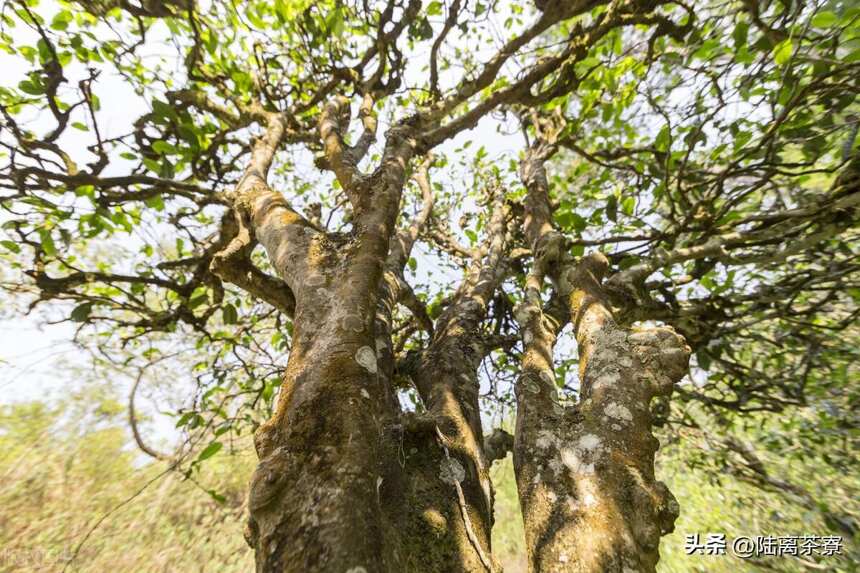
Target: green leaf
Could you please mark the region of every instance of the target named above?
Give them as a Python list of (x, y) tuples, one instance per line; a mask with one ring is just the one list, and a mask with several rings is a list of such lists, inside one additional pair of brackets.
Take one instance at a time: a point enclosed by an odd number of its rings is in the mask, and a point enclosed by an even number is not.
[(734, 29), (732, 34), (734, 43), (736, 49), (746, 45), (748, 36), (749, 23), (745, 21), (739, 21), (736, 25)]
[[(208, 302), (209, 298), (208, 292), (205, 287), (197, 287), (191, 295), (189, 301), (189, 307), (192, 309), (196, 308)], [(176, 250), (181, 254), (181, 246)]]
[(162, 155), (168, 154), (176, 152), (176, 147), (163, 140), (158, 140), (160, 141), (155, 141), (152, 145), (153, 150)]
[(43, 95), (44, 91), (43, 87), (29, 80), (24, 80), (19, 83), (18, 86), (19, 89), (24, 92), (31, 95)]
[(774, 59), (777, 64), (781, 66), (787, 63), (791, 57), (793, 49), (793, 44), (790, 38), (788, 38), (775, 46), (773, 50)]
[(816, 28), (828, 28), (834, 26), (839, 22), (839, 18), (834, 12), (828, 11), (822, 11), (815, 15), (811, 20), (811, 25)]
[(696, 355), (698, 366), (704, 370), (709, 370), (711, 363), (711, 358), (705, 350), (699, 350)]
[[(156, 210), (160, 212), (165, 208), (164, 200), (159, 194), (143, 201), (147, 206)], [(143, 161), (146, 162), (146, 160)]]
[(225, 324), (235, 324), (238, 319), (238, 314), (236, 308), (230, 304), (226, 304), (222, 309), (222, 319)]
[(12, 241), (8, 240), (0, 241), (0, 245), (1, 245), (8, 250), (14, 253), (20, 253), (20, 248), (18, 244)]
[(51, 28), (57, 30), (62, 31), (66, 29), (73, 18), (72, 14), (67, 10), (62, 10), (56, 14), (51, 23)]
[(408, 30), (409, 30), (409, 37), (414, 40), (426, 40), (433, 37), (433, 30), (432, 26), (426, 18), (418, 18), (410, 23)]
[(624, 214), (629, 216), (634, 214), (635, 209), (636, 201), (635, 197), (631, 196), (626, 198), (622, 202), (622, 210)]
[(216, 454), (222, 449), (223, 445), (222, 443), (216, 441), (209, 444), (205, 449), (200, 452), (197, 459), (200, 461), (202, 461), (210, 458)]
[(38, 232), (40, 236), (41, 242), (41, 246), (44, 251), (47, 255), (52, 256), (56, 254), (56, 250), (54, 242), (50, 232), (41, 228)]
[(663, 152), (667, 151), (671, 143), (671, 133), (668, 124), (661, 129), (656, 138), (654, 145), (657, 150)]
[(70, 317), (73, 321), (78, 322), (82, 322), (86, 321), (89, 317), (91, 313), (92, 309), (92, 303), (83, 303), (74, 308), (71, 313)]
[(615, 195), (611, 195), (607, 200), (605, 208), (605, 212), (609, 220), (616, 222), (617, 220), (617, 213), (618, 203), (617, 199)]

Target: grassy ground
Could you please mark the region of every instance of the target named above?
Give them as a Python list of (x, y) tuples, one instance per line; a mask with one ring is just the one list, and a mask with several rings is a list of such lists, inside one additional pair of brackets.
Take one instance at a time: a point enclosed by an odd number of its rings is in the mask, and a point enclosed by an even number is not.
[[(90, 411), (84, 420), (72, 410), (53, 410), (40, 403), (0, 408), (0, 572), (60, 571), (91, 531), (69, 570), (96, 573), (216, 572), (228, 573), (253, 571), (252, 556), (242, 537), (245, 484), (255, 461), (249, 448), (229, 452), (227, 448), (207, 462), (194, 483), (173, 472), (164, 474), (163, 463), (140, 463), (140, 458), (128, 443), (119, 405), (106, 400), (95, 413)], [(681, 503), (682, 513), (675, 533), (663, 539), (661, 573), (785, 571), (857, 571), (849, 558), (805, 565), (788, 557), (757, 564), (730, 557), (686, 556), (684, 549), (685, 533), (725, 532), (730, 537), (741, 534), (824, 534), (828, 532), (816, 512), (806, 511), (775, 494), (768, 494), (728, 479), (718, 485), (699, 470), (688, 469), (679, 450), (666, 450), (660, 472)], [(493, 537), (494, 549), (508, 573), (526, 571), (522, 529), (510, 456), (492, 469), (496, 492), (496, 524)], [(818, 479), (835, 494), (842, 491), (848, 476), (814, 476), (815, 468), (788, 468), (797, 479)], [(216, 501), (206, 490), (216, 491), (224, 500)]]

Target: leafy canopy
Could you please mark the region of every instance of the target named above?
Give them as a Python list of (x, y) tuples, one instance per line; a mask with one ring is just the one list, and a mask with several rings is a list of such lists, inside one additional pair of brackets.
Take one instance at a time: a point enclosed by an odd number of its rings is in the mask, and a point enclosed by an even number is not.
[[(697, 427), (696, 402), (730, 426), (728, 413), (820, 405), (814, 428), (791, 416), (783, 420), (797, 430), (837, 438), (856, 428), (847, 412), (856, 404), (858, 285), (857, 229), (860, 8), (845, 2), (733, 2), (555, 1), (535, 3), (396, 0), (367, 2), (81, 0), (75, 3), (22, 0), (2, 3), (0, 43), (5, 70), (0, 91), (0, 202), (4, 288), (32, 306), (41, 305), (48, 319), (76, 322), (80, 341), (113, 360), (140, 366), (188, 351), (198, 390), (177, 425), (223, 434), (257, 424), (269, 411), (290, 346), (292, 300), (259, 248), (241, 268), (275, 290), (246, 291), (211, 270), (212, 259), (233, 238), (232, 196), (268, 114), (282, 114), (287, 125), (269, 182), (311, 221), (330, 232), (349, 232), (353, 209), (325, 160), (317, 126), (324, 105), (337, 96), (369, 100), (382, 128), (415, 123), (420, 154), (432, 152), (433, 210), (404, 273), (417, 295), (411, 311), (397, 310), (394, 346), (404, 354), (428, 343), (421, 313), (432, 319), (451, 301), (461, 274), (491, 238), (487, 188), (501, 186), (512, 205), (523, 200), (519, 163), (528, 144), (545, 140), (555, 149), (549, 172), (555, 220), (575, 257), (600, 248), (613, 264), (612, 297), (622, 321), (665, 321), (679, 329), (697, 353), (693, 381), (680, 387), (683, 403), (663, 418)], [(511, 268), (481, 329), (510, 339), (516, 330), (510, 312), (520, 296), (531, 248), (516, 231), (505, 257)], [(485, 405), (508, 404), (519, 349), (504, 343), (490, 358), (484, 374)], [(401, 204), (401, 225), (408, 225), (422, 207), (422, 186), (412, 180)], [(575, 357), (559, 356), (557, 378), (570, 396), (576, 393)], [(372, 171), (383, 149), (377, 142), (358, 166)]]

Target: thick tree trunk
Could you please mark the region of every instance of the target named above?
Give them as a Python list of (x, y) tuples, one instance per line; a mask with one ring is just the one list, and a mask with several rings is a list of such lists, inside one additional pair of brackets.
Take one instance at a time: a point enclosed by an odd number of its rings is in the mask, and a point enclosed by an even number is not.
[[(391, 346), (391, 310), (406, 294), (401, 275), (422, 221), (428, 218), (432, 200), (424, 164), (420, 181), (426, 204), (415, 223), (400, 233), (393, 232), (413, 142), (396, 128), (389, 131), (382, 166), (369, 176), (355, 170), (359, 150), (345, 147), (336, 132), (338, 112), (345, 104), (338, 99), (320, 122), (329, 158), (354, 207), (353, 233), (343, 236), (322, 232), (296, 213), (282, 196), (268, 189), (264, 178), (281, 129), (276, 118), (255, 149), (255, 160), (237, 190), (237, 204), (295, 299), (294, 329), (289, 359), (274, 416), (257, 430), (255, 442), (260, 461), (250, 486), (247, 538), (256, 553), (257, 572), (451, 572), (487, 570), (492, 515), (487, 470), (481, 460), (481, 433), (477, 399), (477, 367), (483, 355), (467, 359), (451, 350), (449, 334), (441, 336), (429, 355), (440, 360), (425, 362), (419, 374), (428, 383), (419, 383), (430, 413), (427, 417), (403, 416), (393, 386), (394, 358)], [(457, 400), (467, 399), (473, 410), (467, 415), (455, 414), (447, 397), (455, 391)], [(464, 335), (455, 340), (460, 344), (471, 339)], [(444, 360), (457, 361), (454, 368)]]
[(414, 502), (418, 504), (425, 525), (417, 532), (427, 540), (438, 539), (437, 549), (450, 554), (431, 568), (425, 565), (417, 571), (458, 571), (479, 572), (496, 570), (491, 553), (491, 533), (493, 521), (493, 495), (488, 462), (484, 453), (482, 424), (480, 416), (478, 369), (490, 348), (479, 327), (486, 318), (490, 301), (507, 272), (501, 263), (506, 243), (508, 213), (501, 188), (489, 189), (492, 216), (488, 230), (491, 240), (485, 252), (476, 253), (453, 300), (436, 322), (433, 339), (418, 359), (412, 377), (427, 412), (416, 421), (424, 428), (424, 439), (417, 447), (416, 463), (409, 468), (409, 491), (415, 492)]
[[(408, 154), (409, 150), (401, 145), (386, 152), (386, 162), (394, 166), (366, 179), (363, 193), (355, 193), (356, 230), (348, 236), (335, 236), (315, 229), (265, 184), (265, 176), (283, 129), (280, 118), (274, 115), (265, 136), (255, 146), (254, 161), (237, 189), (237, 207), (246, 213), (258, 241), (265, 247), (273, 265), (294, 294), (296, 302), (292, 347), (274, 416), (257, 430), (255, 442), (260, 461), (250, 486), (247, 538), (255, 549), (258, 572), (309, 571), (384, 571), (396, 569), (396, 556), (387, 543), (379, 487), (395, 465), (383, 456), (385, 427), (396, 414), (396, 399), (387, 378), (380, 376), (374, 324), (379, 287), (403, 183), (405, 162), (391, 158), (397, 153)], [(392, 138), (394, 144), (402, 144), (404, 138)], [(376, 208), (366, 208), (372, 196)]]
[[(421, 416), (398, 416), (391, 387), (390, 360), (381, 313), (376, 313), (374, 327), (354, 309), (373, 307), (366, 294), (372, 286), (337, 280), (314, 287), (309, 295), (298, 287), (293, 348), (275, 416), (258, 431), (256, 438), (260, 462), (251, 484), (249, 538), (256, 551), (258, 571), (396, 571), (437, 572), (487, 571), (492, 517), (490, 483), (480, 444), (481, 432), (477, 400), (477, 366), (484, 354), (481, 347), (460, 352), (452, 346), (461, 339), (442, 335), (443, 343), (424, 360), (416, 375), (429, 412)], [(310, 306), (305, 295), (320, 297)], [(396, 286), (382, 289), (396, 296)], [(459, 403), (470, 404), (463, 415)]]
[[(552, 229), (552, 209), (544, 164), (555, 148), (540, 136), (530, 148), (520, 171), (526, 190), (524, 233), (532, 245), (534, 266), (527, 280), (524, 300), (514, 313), (521, 328), (524, 351), (521, 375), (517, 384), (517, 424), (514, 445), (514, 466), (523, 514), (530, 571), (540, 572), (611, 573), (654, 573), (661, 535), (671, 531), (679, 508), (670, 491), (654, 477), (654, 456), (659, 444), (651, 432), (650, 400), (657, 395), (670, 395), (673, 386), (686, 372), (690, 351), (681, 337), (666, 327), (635, 330), (620, 327), (613, 318), (601, 284), (609, 264), (603, 255), (593, 254), (573, 265), (561, 236)], [(568, 320), (573, 324), (579, 351), (580, 393), (578, 405), (566, 408), (559, 405), (552, 364), (556, 332)], [(553, 280), (555, 291), (554, 305), (545, 308), (540, 297), (545, 276)], [(541, 133), (549, 126), (536, 125)]]
[(576, 407), (558, 411), (553, 418), (540, 418), (535, 410), (536, 403), (546, 402), (555, 390), (526, 371), (517, 393), (525, 414), (519, 421), (515, 460), (519, 490), (523, 508), (530, 565), (533, 571), (646, 573), (655, 571), (660, 536), (672, 531), (679, 507), (667, 488), (654, 477), (654, 456), (659, 444), (651, 432), (650, 399), (657, 395), (667, 395), (686, 371), (690, 351), (679, 336), (669, 328), (625, 329), (615, 323), (600, 292), (600, 280), (606, 269), (606, 260), (597, 254), (584, 259), (568, 277), (571, 287), (569, 302), (580, 354), (581, 400)]
[[(281, 243), (301, 248), (306, 258), (289, 262), (290, 273), (301, 272), (301, 280), (290, 281), (297, 301), (291, 352), (275, 414), (256, 434), (256, 447), (261, 460), (251, 484), (249, 534), (256, 551), (258, 571), (344, 571), (358, 567), (379, 571), (390, 559), (385, 550), (378, 484), (391, 469), (385, 467), (381, 453), (385, 421), (392, 416), (393, 392), (379, 375), (373, 323), (382, 257), (373, 251), (373, 243), (360, 234), (335, 245), (327, 235), (319, 234), (304, 242), (296, 238)], [(294, 255), (289, 247), (282, 252), (288, 259)]]
[(455, 544), (460, 563), (447, 570), (480, 572), (491, 569), (490, 544), (492, 524), (492, 492), (488, 465), (484, 458), (482, 429), (478, 399), (477, 369), (485, 354), (481, 344), (463, 344), (465, 336), (459, 337), (442, 334), (437, 343), (423, 357), (414, 378), (423, 402), (427, 408), (426, 423), (432, 426), (423, 445), (426, 459), (418, 472), (424, 475), (418, 479), (429, 481), (436, 492), (434, 498), (446, 500), (440, 509), (444, 520), (444, 526), (439, 527), (435, 535), (443, 533)]

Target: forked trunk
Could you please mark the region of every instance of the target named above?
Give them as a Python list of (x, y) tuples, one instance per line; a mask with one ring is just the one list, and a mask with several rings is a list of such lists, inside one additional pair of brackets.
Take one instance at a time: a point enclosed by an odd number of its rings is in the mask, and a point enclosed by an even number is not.
[[(480, 455), (480, 422), (477, 412), (477, 366), (482, 356), (467, 361), (448, 355), (456, 364), (424, 362), (420, 377), (429, 382), (422, 393), (431, 415), (424, 417), (403, 415), (393, 389), (394, 359), (391, 347), (391, 314), (402, 293), (398, 279), (418, 231), (411, 228), (395, 238), (390, 248), (409, 149), (390, 150), (388, 167), (362, 180), (363, 193), (356, 201), (355, 230), (347, 236), (318, 232), (252, 173), (240, 193), (258, 238), (295, 296), (294, 328), (289, 359), (274, 416), (257, 430), (255, 442), (260, 461), (251, 483), (247, 537), (256, 554), (257, 572), (446, 572), (486, 570), (491, 522), (489, 483)], [(473, 412), (465, 416), (450, 409), (444, 393), (456, 387), (458, 393), (465, 387)]]
[(378, 372), (376, 343), (373, 332), (374, 276), (362, 276), (355, 264), (342, 266), (333, 261), (354, 259), (353, 255), (341, 256), (344, 249), (361, 253), (361, 244), (328, 245), (320, 238), (311, 242), (313, 268), (306, 273), (304, 282), (295, 289), (297, 301), (292, 347), (275, 415), (256, 432), (255, 440), (260, 462), (252, 480), (250, 498), (249, 541), (255, 546), (257, 566), (259, 572), (377, 570), (393, 558), (386, 553), (379, 486), (392, 469), (381, 454), (385, 427), (393, 413), (393, 393)]
[(519, 409), (514, 458), (525, 527), (530, 570), (542, 572), (603, 573), (654, 573), (661, 535), (672, 531), (679, 506), (666, 487), (654, 477), (654, 456), (659, 444), (651, 432), (650, 398), (667, 394), (686, 371), (690, 351), (679, 336), (667, 328), (633, 330), (620, 327), (613, 319), (602, 296), (600, 282), (606, 266), (605, 258), (593, 255), (583, 260), (564, 280), (569, 281), (569, 306), (579, 348), (581, 389), (579, 404), (569, 408), (558, 407), (553, 380), (545, 361), (550, 357), (554, 340), (547, 327), (540, 331), (535, 312), (531, 322), (537, 343), (532, 343), (517, 390)]

